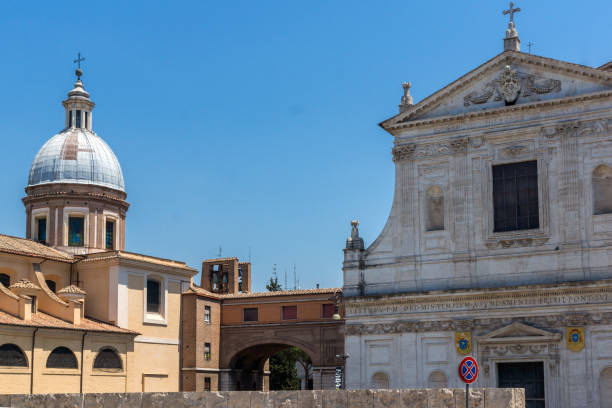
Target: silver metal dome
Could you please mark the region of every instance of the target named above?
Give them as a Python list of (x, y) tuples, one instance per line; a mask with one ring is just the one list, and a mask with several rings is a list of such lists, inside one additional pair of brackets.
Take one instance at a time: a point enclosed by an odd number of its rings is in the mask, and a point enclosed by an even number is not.
[(50, 139), (44, 144), (34, 159), (30, 170), (28, 186), (32, 186), (53, 183), (73, 183), (97, 185), (124, 191), (124, 181), (120, 165), (115, 155), (107, 144), (92, 131), (84, 128), (68, 128)]

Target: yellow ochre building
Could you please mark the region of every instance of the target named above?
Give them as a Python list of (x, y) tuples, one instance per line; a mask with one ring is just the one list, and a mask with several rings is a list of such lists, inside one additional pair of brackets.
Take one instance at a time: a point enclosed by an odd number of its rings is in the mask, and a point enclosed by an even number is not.
[(0, 235), (0, 393), (45, 393), (179, 391), (180, 293), (189, 288), (196, 271), (184, 263), (125, 251), (125, 225), (128, 206), (122, 172), (117, 158), (109, 147), (93, 130), (93, 104), (81, 81), (82, 70), (78, 69), (76, 82), (63, 104), (65, 111), (65, 128), (44, 144), (32, 162), (24, 202), (26, 215), (26, 239)]

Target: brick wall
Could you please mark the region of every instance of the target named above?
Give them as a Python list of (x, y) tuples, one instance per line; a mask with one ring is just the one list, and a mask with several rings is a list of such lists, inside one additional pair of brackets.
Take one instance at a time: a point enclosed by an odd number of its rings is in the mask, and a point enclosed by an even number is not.
[[(343, 391), (284, 391), (270, 392), (242, 391), (196, 393), (141, 393), (119, 394), (51, 394), (19, 395), (0, 395), (0, 407), (10, 407), (85, 408), (127, 406), (131, 408), (176, 407), (187, 407), (200, 406), (224, 408), (385, 408), (423, 407), (458, 408), (465, 408), (465, 391), (461, 389), (414, 389), (410, 390), (365, 390)], [(471, 389), (470, 394), (470, 406), (490, 408), (525, 408), (524, 389)]]

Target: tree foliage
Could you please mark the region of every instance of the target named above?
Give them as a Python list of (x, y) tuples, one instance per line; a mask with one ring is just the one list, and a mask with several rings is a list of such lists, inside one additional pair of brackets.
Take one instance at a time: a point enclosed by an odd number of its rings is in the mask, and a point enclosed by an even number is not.
[(303, 368), (308, 380), (312, 366), (311, 358), (303, 351), (296, 347), (291, 347), (274, 354), (270, 359), (270, 390), (299, 390), (301, 386), (301, 382), (297, 375), (296, 363), (299, 363)]
[(281, 291), (282, 289), (281, 285), (278, 282), (278, 278), (276, 277), (272, 277), (271, 276), (270, 281), (267, 285), (266, 283), (266, 289), (269, 291)]

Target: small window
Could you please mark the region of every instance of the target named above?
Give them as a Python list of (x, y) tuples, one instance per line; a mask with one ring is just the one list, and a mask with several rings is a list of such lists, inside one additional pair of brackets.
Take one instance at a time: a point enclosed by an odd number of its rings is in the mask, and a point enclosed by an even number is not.
[(4, 344), (0, 346), (0, 366), (19, 367), (27, 367), (27, 360), (25, 355), (19, 347), (14, 344)]
[(36, 305), (37, 300), (37, 296), (31, 295), (28, 296), (31, 298), (31, 312), (32, 314), (36, 313), (37, 307), (37, 303)]
[(539, 228), (538, 184), (537, 175), (537, 161), (525, 162), (493, 166), (492, 170), (493, 180), (494, 231), (501, 232)]
[(386, 373), (382, 372), (376, 372), (372, 377), (372, 384), (371, 388), (376, 389), (389, 389), (389, 377)]
[(204, 319), (205, 323), (210, 323), (211, 321), (211, 310), (210, 306), (205, 306), (204, 315)]
[(8, 274), (0, 273), (0, 283), (7, 288), (10, 286), (10, 277)]
[(47, 360), (46, 364), (46, 368), (63, 368), (74, 369), (78, 368), (77, 360), (74, 354), (71, 350), (66, 347), (56, 347), (50, 354)]
[(56, 282), (52, 280), (45, 280), (46, 283), (49, 289), (54, 293), (56, 293)]
[(209, 377), (205, 377), (204, 380), (204, 391), (211, 391), (211, 378)]
[(245, 322), (254, 321), (258, 321), (258, 308), (244, 308), (243, 311), (243, 319)]
[(81, 128), (81, 115), (82, 111), (80, 110), (76, 110), (76, 126), (77, 128)]
[(45, 244), (47, 240), (46, 238), (47, 228), (47, 221), (46, 217), (42, 217), (44, 218), (38, 218), (36, 219), (37, 227), (37, 241), (41, 243)]
[(69, 112), (68, 125), (67, 127), (69, 128), (72, 127), (73, 115), (73, 113), (71, 109)]
[(323, 304), (322, 307), (322, 318), (332, 318), (335, 313), (335, 305), (333, 304)]
[(147, 279), (147, 312), (152, 313), (160, 313), (161, 297), (161, 285), (159, 281), (151, 279)]
[(84, 217), (69, 217), (68, 226), (69, 229), (68, 234), (68, 246), (84, 246)]
[(205, 343), (204, 348), (204, 356), (205, 360), (210, 360), (211, 358), (211, 347), (210, 343)]
[(444, 199), (443, 190), (437, 186), (432, 186), (426, 191), (427, 207), (427, 218), (426, 227), (427, 231), (433, 231), (444, 230)]
[(297, 306), (282, 306), (282, 320), (296, 320), (297, 318)]
[(85, 127), (87, 130), (89, 127), (89, 112), (86, 111), (85, 113), (84, 111)]
[(122, 370), (122, 364), (121, 359), (117, 353), (117, 352), (110, 348), (104, 348), (100, 350), (95, 359), (93, 368), (95, 369)]
[(605, 165), (601, 165), (594, 169), (592, 176), (592, 186), (593, 208), (593, 215), (612, 213), (612, 168)]
[(111, 250), (115, 249), (114, 248), (114, 236), (115, 222), (113, 221), (106, 221), (106, 226), (105, 245), (106, 249)]

